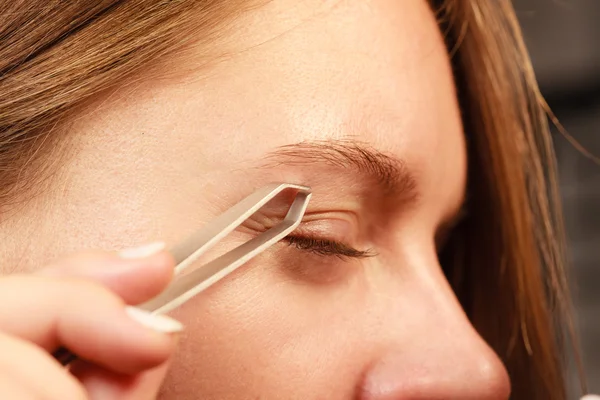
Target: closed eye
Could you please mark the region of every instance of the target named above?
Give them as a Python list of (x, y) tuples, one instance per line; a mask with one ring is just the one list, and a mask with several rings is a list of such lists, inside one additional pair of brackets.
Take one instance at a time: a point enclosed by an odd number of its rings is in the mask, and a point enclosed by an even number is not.
[(371, 250), (359, 250), (343, 243), (327, 239), (301, 236), (289, 236), (283, 239), (291, 246), (293, 246), (301, 250), (306, 251), (323, 256), (335, 256), (341, 258), (363, 258), (372, 257), (377, 254)]

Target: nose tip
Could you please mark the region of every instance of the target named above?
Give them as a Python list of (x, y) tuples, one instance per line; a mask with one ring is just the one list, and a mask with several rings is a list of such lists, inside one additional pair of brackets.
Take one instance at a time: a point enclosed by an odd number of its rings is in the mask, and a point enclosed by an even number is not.
[(469, 352), (448, 352), (449, 348), (427, 349), (418, 354), (413, 351), (398, 351), (384, 356), (367, 372), (358, 397), (362, 400), (496, 400), (507, 400), (510, 394), (510, 384), (508, 375), (500, 360), (485, 343), (474, 345)]

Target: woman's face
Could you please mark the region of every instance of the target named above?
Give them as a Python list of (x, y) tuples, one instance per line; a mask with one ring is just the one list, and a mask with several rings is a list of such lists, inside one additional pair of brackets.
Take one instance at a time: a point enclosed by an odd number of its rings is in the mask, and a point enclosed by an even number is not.
[[(154, 240), (176, 243), (256, 189), (270, 182), (288, 182), (312, 186), (313, 196), (298, 235), (324, 241), (301, 242), (301, 246), (279, 243), (174, 313), (187, 327), (161, 396), (165, 399), (507, 399), (509, 382), (501, 362), (471, 327), (443, 274), (436, 255), (440, 240), (459, 212), (464, 197), (466, 170), (465, 144), (447, 52), (432, 12), (424, 0), (372, 0), (368, 1), (274, 0), (239, 17), (219, 41), (229, 56), (203, 68), (205, 48), (192, 49), (175, 64), (187, 73), (175, 78), (129, 85), (92, 105), (72, 123), (70, 150), (53, 186), (23, 220), (19, 232), (24, 237), (34, 230), (42, 239), (22, 266), (25, 270), (59, 254), (90, 247), (112, 249)], [(282, 211), (276, 204), (255, 217), (224, 243), (229, 248), (272, 226)]]

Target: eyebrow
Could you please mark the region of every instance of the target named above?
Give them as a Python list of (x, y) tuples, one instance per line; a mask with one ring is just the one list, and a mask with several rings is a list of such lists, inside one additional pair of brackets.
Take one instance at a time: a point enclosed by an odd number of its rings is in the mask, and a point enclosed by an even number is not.
[(393, 196), (399, 195), (406, 200), (416, 201), (418, 197), (417, 180), (413, 172), (409, 169), (404, 161), (396, 157), (384, 153), (365, 143), (352, 140), (325, 140), (321, 141), (307, 141), (281, 146), (266, 156), (267, 166), (279, 165), (302, 166), (324, 164), (349, 171), (365, 179), (374, 181), (384, 195)]

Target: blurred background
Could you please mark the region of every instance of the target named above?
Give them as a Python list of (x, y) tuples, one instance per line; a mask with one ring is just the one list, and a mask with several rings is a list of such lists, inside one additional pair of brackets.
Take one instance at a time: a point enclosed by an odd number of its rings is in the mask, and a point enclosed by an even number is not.
[[(553, 110), (568, 132), (591, 153), (600, 157), (600, 0), (513, 0), (533, 62), (542, 91)], [(554, 140), (558, 157), (561, 189), (573, 268), (569, 271), (576, 309), (576, 320), (581, 337), (583, 359), (590, 390), (600, 394), (600, 166), (581, 154), (554, 128)], [(578, 399), (575, 385), (569, 399)], [(575, 383), (575, 371), (571, 370), (572, 382)]]

